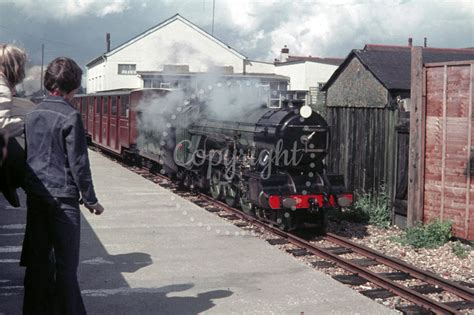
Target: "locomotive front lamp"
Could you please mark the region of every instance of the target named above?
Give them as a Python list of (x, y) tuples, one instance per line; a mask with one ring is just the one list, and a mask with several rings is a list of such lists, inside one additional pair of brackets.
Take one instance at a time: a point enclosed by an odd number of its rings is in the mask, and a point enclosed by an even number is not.
[(289, 197), (288, 198), (284, 198), (282, 203), (285, 208), (291, 209), (292, 207), (296, 207), (297, 203), (298, 202), (294, 199)]
[(309, 105), (305, 105), (300, 108), (300, 115), (304, 118), (309, 118), (311, 116), (312, 112), (312, 110), (310, 106)]
[(345, 194), (337, 196), (337, 204), (341, 207), (347, 207), (351, 205), (352, 205), (353, 199), (353, 195), (351, 194)]

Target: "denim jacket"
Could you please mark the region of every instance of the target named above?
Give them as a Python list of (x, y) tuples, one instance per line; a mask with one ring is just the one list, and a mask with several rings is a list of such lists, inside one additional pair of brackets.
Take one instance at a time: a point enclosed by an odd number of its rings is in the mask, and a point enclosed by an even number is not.
[(43, 196), (77, 198), (81, 195), (84, 202), (89, 205), (97, 203), (90, 170), (84, 127), (79, 113), (62, 96), (49, 96), (27, 115), (25, 125), (27, 160), (25, 186), (27, 193)]

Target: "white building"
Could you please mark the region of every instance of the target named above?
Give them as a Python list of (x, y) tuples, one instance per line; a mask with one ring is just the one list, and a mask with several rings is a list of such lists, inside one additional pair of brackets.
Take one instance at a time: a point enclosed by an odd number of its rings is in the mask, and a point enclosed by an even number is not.
[(307, 103), (315, 106), (319, 99), (325, 98), (320, 93), (320, 89), (328, 80), (343, 61), (345, 59), (337, 58), (326, 58), (306, 56), (293, 56), (289, 55), (289, 49), (285, 46), (281, 51), (280, 59), (275, 61), (275, 74), (290, 77), (290, 82), (288, 89), (291, 97), (298, 99), (304, 99)]
[(144, 79), (139, 73), (151, 73), (184, 72), (191, 73), (222, 72), (228, 74), (275, 74), (273, 63), (268, 63), (250, 60), (245, 56), (201, 29), (178, 14), (155, 26), (126, 42), (94, 59), (87, 64), (87, 93), (125, 88), (140, 88), (145, 86)]

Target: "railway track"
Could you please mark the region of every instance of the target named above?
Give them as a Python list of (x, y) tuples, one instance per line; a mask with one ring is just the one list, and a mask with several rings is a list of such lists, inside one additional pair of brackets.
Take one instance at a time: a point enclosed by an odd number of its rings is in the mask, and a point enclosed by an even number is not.
[[(291, 251), (298, 256), (305, 255), (315, 255), (329, 261), (353, 274), (348, 277), (341, 277), (342, 282), (351, 283), (351, 279), (358, 282), (367, 280), (381, 288), (365, 292), (365, 295), (375, 298), (383, 295), (387, 296), (387, 292), (407, 300), (416, 305), (397, 308), (404, 313), (422, 313), (428, 310), (437, 314), (459, 314), (461, 310), (474, 309), (474, 291), (467, 287), (442, 278), (430, 272), (422, 270), (397, 259), (388, 256), (339, 236), (328, 233), (323, 239), (337, 246), (324, 248), (291, 233), (287, 233), (272, 225), (249, 216), (236, 209), (230, 207), (224, 203), (214, 200), (205, 194), (200, 196), (212, 205), (217, 206), (254, 225), (265, 229), (278, 237), (269, 243), (280, 244), (287, 242), (297, 246), (300, 250)], [(430, 298), (426, 294), (442, 292), (450, 292), (460, 298), (457, 301), (442, 303)], [(374, 264), (383, 264), (397, 271), (389, 273), (376, 273), (368, 268)], [(395, 281), (405, 280), (410, 278), (414, 278), (426, 283), (415, 287), (407, 287)], [(364, 260), (343, 259), (342, 255), (353, 252), (364, 257)]]
[[(164, 175), (155, 173), (145, 168), (137, 169), (132, 167), (132, 170), (146, 178), (165, 187), (186, 198), (191, 198), (194, 203), (212, 212), (227, 213), (219, 215), (231, 221), (242, 220), (247, 223), (238, 226), (255, 226), (270, 233), (274, 236), (266, 241), (273, 245), (291, 244), (297, 247), (288, 251), (296, 256), (302, 256), (313, 255), (324, 260), (313, 261), (313, 266), (326, 267), (337, 266), (347, 271), (349, 275), (336, 276), (332, 277), (346, 284), (355, 285), (367, 282), (374, 284), (377, 288), (359, 292), (373, 299), (397, 296), (409, 302), (405, 305), (396, 307), (401, 312), (407, 314), (424, 314), (428, 313), (443, 314), (459, 314), (474, 310), (474, 290), (467, 286), (447, 280), (437, 275), (410, 265), (398, 259), (386, 255), (337, 235), (329, 233), (323, 237), (324, 241), (334, 245), (329, 247), (323, 247), (291, 233), (287, 233), (269, 223), (248, 215), (220, 201), (216, 201), (209, 196), (199, 192), (193, 193), (186, 191), (179, 190), (177, 185)], [(429, 294), (445, 292), (454, 295), (454, 299), (448, 302), (443, 302), (433, 299)], [(369, 268), (375, 265), (383, 265), (395, 271), (392, 272), (374, 272)], [(408, 279), (417, 279), (419, 283), (415, 286), (409, 286), (399, 283)], [(349, 253), (364, 257), (356, 259), (344, 258), (343, 256)]]

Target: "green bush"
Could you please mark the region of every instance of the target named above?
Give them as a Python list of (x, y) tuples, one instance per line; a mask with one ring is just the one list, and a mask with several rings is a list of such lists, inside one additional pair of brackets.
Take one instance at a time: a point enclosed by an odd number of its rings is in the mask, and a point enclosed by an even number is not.
[(459, 241), (455, 241), (451, 246), (452, 251), (458, 258), (463, 259), (467, 258), (471, 249), (472, 248), (468, 245), (463, 244)]
[(370, 193), (361, 193), (356, 196), (356, 200), (351, 210), (353, 216), (362, 220), (370, 224), (380, 227), (388, 227), (391, 221), (390, 210), (390, 206), (389, 197), (384, 187), (382, 187), (380, 193), (375, 197)]
[(452, 223), (449, 221), (444, 221), (436, 220), (431, 222), (424, 225), (420, 223), (412, 227), (406, 229), (404, 235), (400, 236), (400, 241), (405, 244), (407, 244), (415, 248), (435, 248), (440, 246), (448, 242), (452, 235), (451, 234)]

